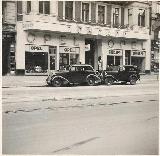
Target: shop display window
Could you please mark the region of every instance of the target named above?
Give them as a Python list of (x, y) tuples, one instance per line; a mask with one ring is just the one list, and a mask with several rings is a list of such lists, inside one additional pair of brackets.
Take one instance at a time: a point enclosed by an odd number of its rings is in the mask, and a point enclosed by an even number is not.
[(25, 52), (25, 69), (26, 73), (47, 73), (48, 65), (48, 53), (46, 52)]
[(114, 56), (107, 56), (107, 65), (114, 65)]
[(78, 64), (79, 62), (79, 54), (69, 53), (60, 53), (59, 65), (59, 69), (62, 70), (66, 69), (67, 67), (68, 66), (72, 64)]

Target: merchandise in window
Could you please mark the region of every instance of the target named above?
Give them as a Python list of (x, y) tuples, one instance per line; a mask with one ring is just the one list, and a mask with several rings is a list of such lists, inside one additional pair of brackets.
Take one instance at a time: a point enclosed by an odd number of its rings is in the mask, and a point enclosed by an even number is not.
[(73, 18), (73, 1), (65, 1), (65, 19), (72, 20)]
[(31, 1), (27, 1), (27, 13), (30, 13), (31, 11)]
[(141, 9), (139, 9), (138, 20), (138, 26), (142, 26), (143, 28), (145, 25), (145, 10)]
[(85, 22), (89, 22), (89, 4), (87, 3), (82, 3), (82, 21)]
[(26, 73), (47, 73), (48, 65), (48, 53), (46, 52), (25, 52), (25, 69)]
[(39, 13), (44, 14), (50, 14), (50, 1), (40, 1), (39, 4)]
[(98, 23), (101, 24), (105, 24), (105, 6), (100, 6), (99, 4), (98, 9)]
[(118, 27), (119, 25), (119, 8), (115, 8), (114, 10), (113, 17), (113, 25), (114, 27)]

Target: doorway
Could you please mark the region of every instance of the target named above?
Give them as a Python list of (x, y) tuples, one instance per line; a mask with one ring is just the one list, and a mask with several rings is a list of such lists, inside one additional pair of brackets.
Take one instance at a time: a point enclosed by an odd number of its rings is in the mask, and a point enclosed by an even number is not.
[(86, 39), (85, 41), (85, 45), (89, 45), (88, 44), (90, 45), (90, 49), (87, 51), (85, 51), (85, 64), (89, 64), (93, 66), (91, 67), (94, 67), (94, 59), (95, 51), (96, 41), (93, 39)]

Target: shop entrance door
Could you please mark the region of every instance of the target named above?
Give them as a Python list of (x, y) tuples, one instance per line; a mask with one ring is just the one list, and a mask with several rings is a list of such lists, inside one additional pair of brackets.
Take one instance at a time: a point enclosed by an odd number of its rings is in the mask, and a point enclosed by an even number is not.
[(48, 69), (51, 70), (56, 70), (56, 64), (57, 60), (56, 62), (57, 54), (57, 47), (55, 46), (50, 46), (49, 49), (49, 58), (48, 63), (49, 61), (48, 66), (49, 66)]
[(91, 67), (94, 67), (94, 60), (95, 48), (96, 44), (95, 40), (91, 39), (86, 39), (85, 42), (86, 46), (88, 43), (90, 46), (90, 50), (89, 51), (85, 51), (85, 64), (89, 64), (93, 66)]

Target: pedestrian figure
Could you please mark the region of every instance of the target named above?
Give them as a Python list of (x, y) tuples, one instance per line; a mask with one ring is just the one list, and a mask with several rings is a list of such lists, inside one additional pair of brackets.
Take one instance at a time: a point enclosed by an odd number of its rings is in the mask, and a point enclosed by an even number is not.
[(102, 71), (102, 60), (100, 55), (98, 58), (98, 71)]

